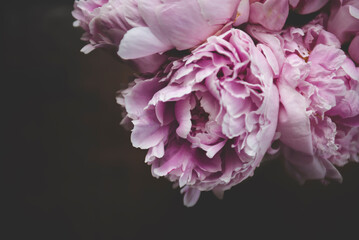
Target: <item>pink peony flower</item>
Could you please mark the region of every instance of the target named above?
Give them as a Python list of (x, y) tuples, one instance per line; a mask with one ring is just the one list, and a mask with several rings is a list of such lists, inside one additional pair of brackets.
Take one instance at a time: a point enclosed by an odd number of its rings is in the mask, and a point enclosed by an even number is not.
[[(124, 35), (127, 31), (135, 26), (142, 26), (145, 24), (139, 15), (135, 1), (117, 0), (84, 0), (80, 1), (75, 1), (72, 14), (76, 19), (73, 26), (79, 26), (86, 31), (81, 38), (90, 43), (81, 50), (86, 53), (87, 53), (98, 47), (110, 45), (111, 46), (118, 46)], [(130, 18), (134, 21), (129, 22)]]
[(249, 22), (259, 24), (270, 30), (278, 31), (282, 29), (287, 19), (289, 12), (290, 7), (295, 11), (300, 14), (308, 14), (317, 11), (323, 7), (329, 0), (265, 0), (250, 0), (250, 9)]
[(267, 58), (271, 59), (273, 71), (278, 78), (277, 85), (279, 90), (281, 106), (279, 112), (278, 130), (281, 134), (280, 140), (284, 145), (282, 149), (286, 160), (286, 166), (289, 172), (301, 183), (311, 179), (319, 179), (323, 180), (330, 179), (341, 181), (342, 177), (334, 165), (342, 166), (350, 160), (358, 162), (359, 142), (359, 70), (340, 48), (340, 42), (334, 35), (324, 30), (322, 26), (310, 23), (301, 29), (292, 27), (281, 32), (270, 33), (258, 27), (249, 26), (248, 31), (264, 45), (259, 45), (266, 54)]
[(164, 1), (152, 0), (82, 0), (75, 1), (73, 15), (77, 19), (74, 23), (74, 26), (78, 26), (82, 28), (86, 31), (81, 40), (90, 42), (81, 50), (85, 53), (90, 53), (93, 49), (101, 47), (113, 47), (122, 59), (132, 60), (141, 72), (155, 72), (159, 67), (168, 58), (163, 53), (171, 49), (184, 50), (192, 48), (202, 43), (210, 36), (214, 34), (230, 22), (237, 26), (248, 20), (249, 10), (248, 0), (220, 0), (208, 1), (200, 0), (196, 1), (188, 0)]
[(213, 1), (199, 0), (195, 1), (191, 0), (175, 0), (171, 1), (149, 0), (137, 0), (140, 14), (144, 19), (146, 26), (135, 27), (126, 33), (120, 45), (118, 53), (123, 59), (133, 59), (147, 56), (152, 54), (165, 52), (174, 48), (181, 51), (195, 47), (204, 42), (209, 36), (213, 35), (227, 24), (235, 22), (236, 26), (246, 21), (248, 17), (249, 5), (247, 4), (248, 0), (224, 0), (211, 0)]
[(359, 53), (358, 49), (359, 45), (359, 1), (355, 0), (334, 0), (333, 3), (330, 15), (328, 21), (328, 30), (336, 35), (342, 44), (349, 43), (349, 53), (351, 57), (355, 62), (359, 64)]
[(222, 196), (223, 192), (252, 175), (270, 146), (274, 136), (277, 123), (279, 99), (277, 89), (273, 82), (272, 73), (268, 64), (249, 36), (241, 30), (232, 29), (224, 34), (208, 38), (207, 42), (197, 48), (189, 55), (182, 59), (171, 62), (165, 69), (152, 78), (145, 79), (139, 78), (118, 98), (118, 102), (125, 107), (127, 114), (126, 120), (132, 121), (133, 125), (131, 140), (134, 147), (148, 150), (145, 162), (152, 166), (152, 174), (156, 177), (165, 177), (181, 187), (184, 194), (184, 205), (189, 206), (194, 205), (198, 199), (201, 191), (207, 191), (212, 190), (218, 196)]
[[(75, 1), (72, 14), (76, 21), (74, 22), (74, 26), (83, 28), (86, 32), (82, 35), (82, 40), (90, 42), (80, 51), (88, 53), (96, 48), (105, 47), (115, 48), (114, 49), (117, 53), (120, 42), (127, 31), (135, 27), (146, 26), (146, 25), (138, 10), (137, 1), (135, 0), (81, 0), (79, 1)], [(167, 58), (165, 55), (153, 54), (151, 55), (133, 60), (135, 67), (141, 72), (155, 72), (159, 67)]]

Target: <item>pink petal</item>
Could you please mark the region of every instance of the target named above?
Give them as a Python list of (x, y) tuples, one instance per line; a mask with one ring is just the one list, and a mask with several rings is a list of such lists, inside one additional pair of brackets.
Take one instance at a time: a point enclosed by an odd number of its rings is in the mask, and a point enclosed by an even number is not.
[(144, 116), (137, 120), (133, 120), (134, 127), (132, 131), (131, 137), (131, 141), (134, 147), (137, 147), (143, 149), (148, 149), (157, 145), (162, 141), (166, 139), (168, 135), (169, 127), (167, 126), (161, 126), (154, 115), (152, 111), (147, 111), (149, 112), (144, 113)]
[(227, 141), (222, 141), (214, 145), (210, 146), (207, 146), (205, 149), (202, 145), (202, 147), (206, 152), (206, 156), (209, 158), (213, 158), (224, 146), (226, 142)]
[(309, 155), (299, 151), (296, 151), (287, 147), (283, 147), (283, 151), (286, 159), (286, 162), (285, 162), (287, 170), (300, 184), (304, 184), (308, 180), (317, 180), (330, 179), (335, 180), (341, 182), (342, 178), (340, 174), (336, 168), (327, 160), (323, 159), (319, 159), (313, 155)]
[(359, 12), (358, 8), (355, 7), (350, 5), (344, 5), (330, 15), (330, 17), (328, 21), (328, 31), (329, 31), (335, 34), (341, 42), (342, 43), (348, 42), (358, 31), (359, 33), (359, 16), (358, 12)]
[(187, 99), (181, 100), (176, 102), (175, 109), (175, 113), (177, 121), (179, 125), (177, 129), (176, 128), (176, 132), (178, 136), (183, 138), (187, 138), (187, 136), (190, 132), (192, 124), (191, 121), (191, 112), (190, 114), (191, 107), (190, 102), (190, 98), (185, 98)]
[(338, 102), (336, 106), (331, 109), (328, 113), (328, 115), (335, 115), (339, 116), (343, 118), (349, 118), (354, 117), (359, 114), (359, 94), (358, 92), (353, 90), (348, 90), (350, 91), (347, 91), (343, 99), (342, 98), (340, 102)]
[(293, 149), (303, 153), (311, 156), (314, 154), (313, 149), (312, 140), (309, 119), (306, 112), (307, 103), (306, 105), (306, 99), (293, 88), (283, 84), (279, 84), (278, 86), (282, 105), (279, 112), (278, 130), (281, 134), (280, 140), (285, 144)]
[(287, 18), (289, 11), (288, 0), (267, 0), (263, 2), (265, 3), (259, 2), (255, 2), (250, 5), (250, 10), (249, 21), (252, 23), (258, 23), (270, 30), (281, 30), (283, 27)]
[[(350, 56), (354, 62), (355, 61), (358, 65), (359, 63), (359, 33), (351, 42), (349, 48), (349, 52)], [(359, 20), (358, 23), (359, 25)]]
[(163, 84), (159, 83), (157, 79), (151, 79), (147, 80), (137, 80), (136, 83), (130, 92), (126, 92), (126, 90), (123, 92), (126, 110), (130, 117), (132, 118), (136, 118), (141, 116), (145, 108), (149, 103), (149, 102), (155, 93), (161, 88)]
[(173, 121), (174, 119), (174, 114), (173, 107), (174, 109), (174, 104), (170, 102), (159, 102), (155, 107), (155, 113), (158, 120), (161, 124), (162, 125), (167, 125)]
[(274, 77), (278, 77), (279, 73), (279, 65), (276, 57), (272, 51), (269, 47), (263, 44), (258, 44), (257, 47), (259, 48), (266, 58), (273, 72)]
[(200, 196), (201, 191), (197, 190), (199, 189), (188, 187), (186, 187), (181, 190), (181, 193), (184, 193), (184, 198), (183, 200), (184, 204), (186, 207), (190, 207), (194, 206), (197, 202)]
[[(197, 0), (198, 3), (200, 7), (200, 11), (202, 16), (203, 16), (205, 21), (212, 25), (216, 25), (220, 24), (221, 25), (227, 23), (235, 13), (235, 11), (238, 5), (239, 0), (210, 0), (212, 1), (204, 0)], [(245, 1), (240, 1), (243, 6), (243, 2), (249, 1), (247, 0)], [(249, 9), (246, 10), (249, 11)]]
[(151, 31), (148, 27), (136, 27), (128, 31), (124, 36), (121, 42), (119, 47), (118, 54), (121, 58), (126, 59), (134, 59), (148, 56), (153, 54), (158, 53), (164, 52), (172, 48), (171, 46), (158, 39)]
[(241, 0), (239, 4), (237, 9), (237, 13), (234, 24), (232, 25), (237, 26), (238, 26), (244, 23), (248, 22), (250, 10), (249, 0)]
[(153, 73), (157, 71), (160, 67), (167, 59), (167, 57), (163, 55), (158, 54), (154, 54), (144, 57), (131, 60), (135, 63), (134, 64), (136, 69), (142, 73)]
[(155, 146), (150, 148), (146, 155), (145, 159), (145, 163), (149, 163), (153, 161), (157, 158), (162, 158), (164, 155), (165, 151), (164, 146), (164, 142), (162, 141), (157, 145)]

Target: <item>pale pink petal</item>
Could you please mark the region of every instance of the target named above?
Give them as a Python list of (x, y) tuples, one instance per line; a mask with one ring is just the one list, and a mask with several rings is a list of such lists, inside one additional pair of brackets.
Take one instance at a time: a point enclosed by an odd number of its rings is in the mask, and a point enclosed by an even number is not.
[(143, 149), (147, 149), (155, 146), (166, 139), (168, 135), (169, 127), (167, 126), (161, 126), (157, 120), (155, 116), (149, 112), (146, 114), (145, 112), (144, 117), (137, 120), (133, 120), (134, 127), (132, 131), (131, 137), (131, 141), (134, 147), (137, 147)]
[(204, 42), (207, 38), (215, 33), (225, 25), (233, 20), (232, 18), (236, 11), (239, 0), (227, 0), (223, 1), (219, 0), (210, 1), (196, 0), (198, 1), (188, 0), (162, 2), (164, 1), (151, 1), (139, 0), (139, 8), (147, 24), (155, 35), (166, 43), (179, 50), (191, 48)]
[(306, 113), (307, 103), (303, 96), (301, 95), (292, 88), (281, 84), (278, 85), (282, 105), (280, 109), (279, 114), (278, 130), (281, 134), (280, 140), (285, 144), (293, 149), (306, 154), (310, 155), (314, 155), (311, 136), (310, 124), (309, 119)]
[(187, 136), (190, 132), (192, 124), (191, 123), (191, 113), (190, 115), (191, 106), (189, 100), (190, 100), (188, 97), (187, 99), (181, 100), (177, 102), (176, 101), (175, 109), (175, 113), (177, 121), (179, 125), (177, 129), (176, 128), (176, 132), (178, 136), (183, 138), (187, 138)]
[(350, 90), (348, 91), (347, 91), (344, 97), (339, 101), (335, 107), (333, 107), (329, 112), (328, 110), (328, 115), (330, 115), (335, 116), (335, 115), (339, 116), (343, 118), (349, 118), (354, 117), (359, 114), (359, 93), (356, 91)]
[[(229, 21), (236, 12), (237, 8), (238, 4), (239, 1), (241, 6), (245, 4), (246, 1), (248, 2), (248, 0), (242, 1), (234, 0), (210, 0), (212, 1), (204, 0), (197, 0), (198, 3), (200, 8), (201, 13), (204, 18), (205, 21), (212, 25), (218, 25), (218, 24), (222, 25)], [(245, 14), (245, 10), (241, 8), (240, 10)], [(249, 11), (248, 7), (246, 11)]]
[(124, 36), (121, 42), (119, 47), (118, 54), (121, 58), (126, 59), (134, 59), (148, 56), (153, 54), (158, 53), (164, 52), (172, 48), (171, 46), (166, 44), (155, 36), (148, 27), (136, 27), (128, 31)]
[(181, 193), (184, 193), (184, 197), (183, 202), (185, 206), (190, 207), (194, 206), (198, 200), (200, 196), (200, 191), (194, 188), (189, 187), (187, 188), (183, 188), (181, 191)]
[(238, 26), (244, 23), (248, 22), (250, 11), (250, 9), (249, 0), (241, 0), (239, 4), (237, 9), (237, 13), (234, 24), (232, 25), (237, 26)]
[(256, 1), (250, 5), (250, 10), (249, 21), (252, 23), (258, 23), (270, 30), (278, 30), (282, 29), (288, 16), (289, 10), (288, 0), (267, 0), (265, 1)]
[(153, 161), (157, 158), (162, 158), (164, 155), (165, 151), (164, 146), (164, 142), (162, 141), (157, 145), (155, 146), (150, 148), (147, 154), (146, 153), (145, 163), (149, 163)]
[(144, 109), (149, 103), (155, 92), (156, 92), (161, 88), (161, 84), (160, 83), (159, 84), (157, 79), (152, 79), (148, 80), (138, 80), (136, 81), (136, 85), (128, 92), (124, 92), (123, 91), (126, 110), (130, 117), (132, 118), (136, 118), (141, 116), (144, 110)]
[(278, 77), (280, 71), (279, 69), (279, 65), (276, 57), (272, 51), (268, 46), (262, 44), (258, 44), (257, 46), (261, 51), (266, 58), (273, 72), (274, 77)]

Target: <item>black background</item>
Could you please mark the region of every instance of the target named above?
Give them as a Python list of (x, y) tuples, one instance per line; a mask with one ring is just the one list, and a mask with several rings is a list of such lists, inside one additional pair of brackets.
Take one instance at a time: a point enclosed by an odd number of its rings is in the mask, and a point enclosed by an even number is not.
[(1, 214), (2, 222), (1, 239), (206, 239), (248, 239), (264, 238), (309, 239), (331, 237), (346, 239), (353, 234), (352, 239), (357, 239), (359, 218), (359, 164), (349, 164), (340, 170), (345, 181), (341, 184), (331, 184), (327, 186), (314, 182), (299, 186), (285, 173), (280, 159), (265, 163), (255, 172), (255, 176), (227, 191), (223, 200), (217, 200), (210, 192), (203, 193), (195, 208), (183, 207), (181, 194), (166, 179), (156, 179), (151, 176), (150, 167), (144, 163), (145, 152), (131, 147), (130, 134), (120, 126), (121, 110), (115, 101), (116, 91), (125, 88), (131, 76), (131, 70), (104, 51), (97, 50), (87, 56), (79, 52), (84, 43), (80, 41), (81, 31), (72, 27), (73, 19), (71, 15), (73, 1), (34, 1), (22, 2), (17, 1), (1, 3), (1, 89), (3, 142), (1, 150), (2, 173)]

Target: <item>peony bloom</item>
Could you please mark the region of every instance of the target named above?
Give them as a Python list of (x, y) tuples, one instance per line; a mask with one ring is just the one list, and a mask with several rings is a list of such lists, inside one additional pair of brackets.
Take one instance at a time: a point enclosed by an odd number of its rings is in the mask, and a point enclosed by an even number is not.
[[(72, 15), (76, 20), (73, 26), (80, 27), (86, 31), (82, 36), (82, 40), (89, 42), (81, 51), (85, 53), (89, 53), (96, 48), (104, 47), (113, 48), (116, 53), (120, 43), (127, 31), (136, 27), (146, 26), (146, 25), (138, 10), (137, 1), (135, 0), (82, 0), (78, 1), (75, 1)], [(155, 72), (159, 67), (168, 57), (157, 54), (153, 54), (142, 58), (140, 58), (133, 60), (135, 67), (141, 72)]]
[(287, 19), (289, 12), (290, 7), (296, 12), (300, 14), (308, 14), (317, 11), (323, 7), (329, 0), (265, 0), (251, 0), (250, 9), (249, 22), (259, 24), (270, 30), (278, 31), (282, 29)]
[(254, 171), (271, 145), (277, 124), (279, 102), (277, 89), (273, 82), (272, 72), (264, 57), (256, 47), (250, 37), (242, 31), (233, 29), (223, 34), (208, 38), (207, 42), (193, 50), (191, 54), (183, 58), (172, 62), (162, 71), (152, 78), (144, 79), (138, 79), (126, 90), (121, 93), (118, 102), (125, 107), (127, 114), (126, 120), (131, 120), (133, 125), (131, 140), (134, 147), (149, 149), (145, 161), (152, 166), (152, 175), (159, 178), (163, 176), (181, 187), (184, 194), (184, 202), (186, 206), (193, 206), (198, 199), (201, 191), (207, 191), (212, 190), (218, 196), (222, 196), (223, 192), (252, 175)]
[(324, 30), (321, 25), (311, 23), (301, 28), (290, 28), (281, 32), (271, 33), (257, 27), (248, 27), (249, 32), (265, 45), (259, 45), (266, 54), (267, 58), (271, 59), (273, 71), (278, 78), (277, 85), (279, 90), (281, 106), (279, 111), (278, 130), (281, 134), (280, 140), (283, 144), (282, 148), (286, 161), (286, 166), (290, 174), (301, 183), (311, 179), (319, 179), (324, 181), (328, 179), (341, 181), (342, 177), (334, 165), (342, 166), (350, 160), (358, 162), (359, 144), (359, 70), (340, 48), (340, 42), (334, 35)]
[(82, 0), (78, 1), (75, 1), (72, 14), (76, 19), (73, 26), (78, 26), (87, 31), (83, 34), (82, 39), (90, 42), (81, 50), (86, 53), (87, 53), (98, 47), (108, 46), (118, 46), (124, 35), (131, 28), (139, 26), (144, 26), (145, 24), (139, 14), (137, 8), (136, 0)]
[(164, 1), (152, 0), (82, 0), (75, 1), (73, 15), (77, 19), (74, 23), (74, 26), (78, 26), (82, 28), (86, 31), (81, 40), (90, 42), (81, 50), (85, 53), (89, 53), (94, 49), (100, 47), (113, 47), (122, 59), (132, 60), (141, 72), (155, 72), (159, 67), (167, 58), (163, 53), (172, 49), (183, 50), (192, 48), (202, 43), (210, 36), (214, 34), (221, 29), (227, 24), (232, 23), (237, 26), (248, 20), (249, 8), (248, 0), (219, 0), (209, 1), (199, 0), (195, 1), (189, 0)]
[(202, 0), (177, 0), (171, 1), (149, 0), (137, 0), (140, 14), (147, 25), (136, 27), (127, 32), (120, 45), (118, 53), (123, 59), (133, 59), (150, 55), (156, 53), (161, 53), (172, 49), (183, 50), (189, 49), (199, 45), (205, 41), (209, 36), (213, 35), (227, 24), (235, 22), (235, 26), (247, 21), (249, 8), (248, 0), (214, 0), (210, 1)]
[(328, 30), (336, 35), (342, 44), (349, 44), (349, 53), (351, 57), (355, 62), (359, 64), (359, 53), (358, 49), (359, 45), (359, 1), (355, 0), (334, 0), (333, 3), (330, 15), (328, 21)]

